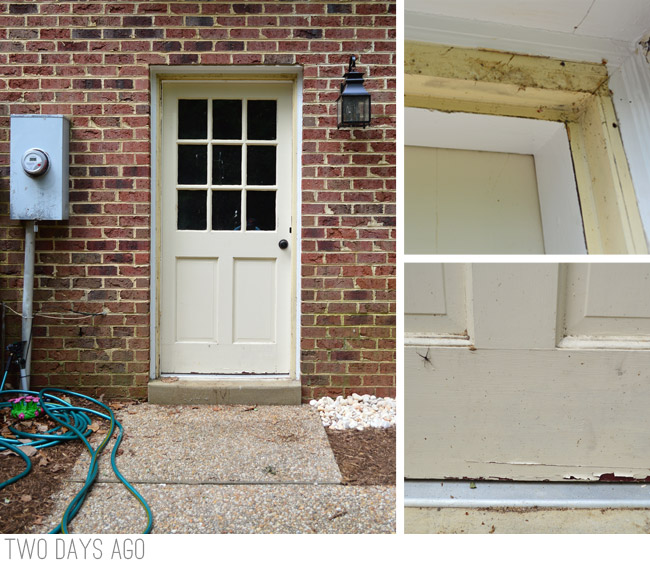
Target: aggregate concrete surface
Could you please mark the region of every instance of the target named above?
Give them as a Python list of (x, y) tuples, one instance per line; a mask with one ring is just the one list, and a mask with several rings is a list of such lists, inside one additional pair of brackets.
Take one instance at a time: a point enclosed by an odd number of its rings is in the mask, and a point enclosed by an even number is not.
[[(126, 432), (117, 461), (120, 472), (141, 494), (153, 511), (155, 533), (395, 533), (395, 486), (375, 486), (357, 487), (341, 485), (341, 475), (318, 415), (310, 406), (162, 406), (144, 404), (125, 407), (115, 413)], [(96, 533), (139, 533), (146, 527), (146, 516), (141, 506), (118, 481), (110, 466), (111, 443), (102, 453), (99, 476), (81, 511), (70, 524), (71, 532)], [(77, 463), (63, 490), (55, 496), (55, 507), (51, 516), (38, 526), (38, 532), (48, 533), (59, 521), (67, 506), (85, 480), (90, 459), (86, 452)]]

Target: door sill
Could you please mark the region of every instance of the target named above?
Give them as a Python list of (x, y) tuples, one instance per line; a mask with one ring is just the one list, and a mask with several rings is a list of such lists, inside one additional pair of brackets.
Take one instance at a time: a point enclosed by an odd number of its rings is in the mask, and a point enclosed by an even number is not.
[(637, 509), (650, 508), (650, 486), (646, 483), (604, 483), (552, 482), (458, 481), (407, 481), (404, 485), (404, 507), (469, 508), (566, 508), (578, 509), (631, 508)]
[(160, 379), (197, 380), (245, 380), (256, 379), (289, 380), (290, 378), (289, 374), (191, 374), (169, 373), (162, 373)]

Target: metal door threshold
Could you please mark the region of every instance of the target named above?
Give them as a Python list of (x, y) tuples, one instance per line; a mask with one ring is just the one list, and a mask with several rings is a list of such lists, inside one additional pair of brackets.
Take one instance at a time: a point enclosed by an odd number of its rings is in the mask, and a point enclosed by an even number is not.
[(443, 481), (405, 481), (404, 492), (404, 506), (409, 507), (479, 508), (509, 507), (522, 508), (650, 508), (650, 485), (645, 483), (561, 483), (539, 482)]
[(229, 374), (204, 374), (192, 373), (188, 374), (176, 373), (161, 373), (160, 378), (184, 380), (238, 380), (266, 379), (273, 380), (290, 380), (291, 378), (289, 374), (265, 374), (251, 373)]

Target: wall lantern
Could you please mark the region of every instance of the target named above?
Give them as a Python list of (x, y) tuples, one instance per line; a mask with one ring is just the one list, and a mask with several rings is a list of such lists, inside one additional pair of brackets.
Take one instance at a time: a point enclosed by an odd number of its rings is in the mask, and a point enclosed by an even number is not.
[(345, 127), (365, 127), (370, 124), (371, 118), (371, 96), (366, 90), (363, 85), (363, 73), (355, 71), (356, 57), (351, 55), (349, 65), (348, 72), (344, 74), (344, 80), (340, 87), (341, 91), (337, 101), (338, 107), (338, 128)]

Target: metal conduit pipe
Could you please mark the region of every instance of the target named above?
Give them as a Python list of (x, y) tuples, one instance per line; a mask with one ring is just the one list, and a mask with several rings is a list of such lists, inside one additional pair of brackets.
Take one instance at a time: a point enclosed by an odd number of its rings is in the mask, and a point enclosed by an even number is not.
[(31, 220), (26, 222), (25, 235), (25, 255), (23, 279), (22, 327), (22, 336), (23, 348), (21, 368), (21, 389), (26, 390), (30, 390), (31, 354), (31, 348), (33, 312), (33, 297), (35, 254), (35, 234), (37, 230), (35, 221)]

